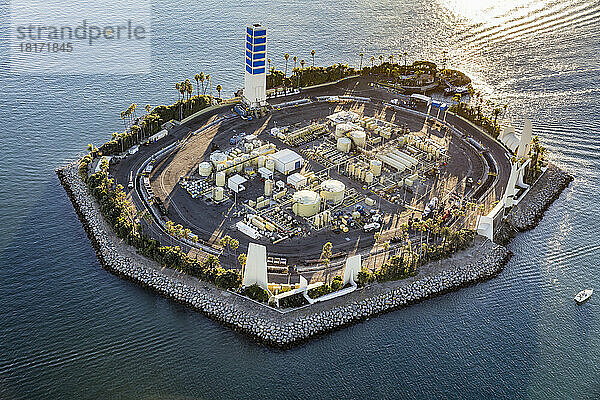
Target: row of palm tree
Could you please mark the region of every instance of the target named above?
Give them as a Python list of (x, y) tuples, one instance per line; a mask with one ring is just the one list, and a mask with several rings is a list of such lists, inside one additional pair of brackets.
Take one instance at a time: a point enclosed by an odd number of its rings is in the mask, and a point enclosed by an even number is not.
[(507, 105), (496, 105), (490, 99), (484, 102), (479, 92), (473, 92), (474, 104), (470, 105), (461, 101), (463, 97), (459, 94), (455, 94), (452, 98), (454, 103), (450, 108), (451, 111), (481, 127), (494, 137), (498, 136), (500, 132), (500, 125), (498, 121), (499, 117), (507, 111)]
[[(405, 52), (401, 54), (398, 54), (398, 65), (402, 59), (403, 56), (404, 58), (404, 64), (406, 68), (407, 66), (407, 56), (408, 54), (409, 53)], [(363, 64), (363, 59), (365, 55), (362, 51), (359, 55), (360, 59), (360, 63), (359, 70), (362, 70)], [(385, 58), (384, 54), (379, 54), (381, 55), (378, 55), (377, 59), (379, 59), (380, 64), (378, 65), (382, 65)], [(394, 64), (394, 60), (395, 56), (394, 54), (390, 54), (387, 58), (389, 60), (390, 64)], [(370, 59), (372, 69), (375, 65), (376, 57), (371, 55)]]
[(542, 146), (539, 138), (537, 135), (532, 138), (529, 155), (531, 160), (527, 172), (526, 177), (526, 181), (531, 184), (535, 181), (541, 172), (541, 169), (545, 162), (546, 148)]
[[(419, 267), (433, 260), (440, 260), (450, 256), (459, 250), (466, 248), (472, 241), (475, 236), (475, 231), (464, 229), (456, 230), (444, 225), (441, 217), (424, 220), (415, 220), (401, 225), (394, 241), (401, 243), (395, 246), (395, 253), (386, 261), (379, 265), (377, 261), (378, 254), (373, 255), (376, 266), (373, 271), (363, 269), (359, 276), (359, 283), (364, 284), (379, 281), (385, 281), (403, 279), (416, 274)], [(384, 257), (388, 254), (391, 242), (387, 241), (382, 244)], [(453, 216), (458, 217), (464, 214), (462, 210), (454, 210)], [(375, 237), (376, 242), (380, 239), (380, 234), (376, 232)]]
[[(222, 267), (218, 257), (211, 255), (200, 261), (192, 258), (177, 246), (163, 246), (158, 240), (149, 238), (142, 233), (141, 225), (136, 219), (135, 209), (127, 198), (122, 186), (117, 184), (108, 177), (107, 166), (105, 163), (100, 171), (89, 176), (85, 173), (85, 181), (90, 191), (97, 201), (100, 207), (100, 212), (112, 227), (116, 235), (128, 244), (137, 248), (141, 254), (156, 261), (161, 265), (182, 272), (227, 289), (235, 289), (241, 287), (241, 275), (238, 269), (226, 269)], [(180, 225), (175, 225), (170, 220), (166, 223), (169, 233), (180, 238), (189, 237), (191, 232)], [(88, 155), (81, 161), (88, 162), (92, 157)]]

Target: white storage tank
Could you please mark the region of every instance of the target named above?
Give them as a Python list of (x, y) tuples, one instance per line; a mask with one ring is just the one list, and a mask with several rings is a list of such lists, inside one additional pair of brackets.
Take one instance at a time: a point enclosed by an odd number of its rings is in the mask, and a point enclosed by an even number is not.
[(365, 181), (365, 179), (367, 171), (365, 168), (361, 168), (360, 172), (360, 176), (359, 174), (358, 178), (360, 181)]
[(214, 152), (209, 156), (209, 160), (214, 164), (212, 165), (217, 166), (218, 164), (226, 162), (228, 158), (226, 154), (218, 151), (215, 152)]
[(326, 201), (336, 203), (343, 201), (344, 197), (345, 187), (344, 183), (338, 180), (330, 179), (322, 182), (320, 196)]
[(262, 155), (258, 157), (258, 167), (260, 168), (265, 166), (266, 156)]
[(216, 186), (218, 186), (222, 187), (225, 185), (225, 181), (226, 177), (225, 171), (221, 171), (217, 172), (215, 176), (216, 176), (215, 180)]
[(212, 164), (209, 162), (201, 162), (199, 165), (198, 172), (199, 170), (199, 175), (203, 177), (206, 177), (210, 175), (212, 171)]
[(355, 166), (354, 164), (350, 164), (348, 168), (348, 175), (352, 177), (354, 174)]
[(225, 172), (228, 174), (230, 174), (234, 172), (233, 166), (234, 164), (234, 162), (230, 160), (229, 160), (225, 163), (226, 169), (225, 167)]
[(366, 143), (366, 133), (363, 131), (355, 130), (350, 133), (350, 136), (355, 145), (359, 147), (365, 147)]
[(345, 123), (341, 123), (336, 125), (335, 132), (335, 137), (340, 138), (340, 137), (344, 137), (347, 133), (355, 129), (356, 128), (352, 125)]
[(215, 187), (214, 192), (214, 200), (217, 201), (222, 201), (224, 197), (224, 191), (223, 187)]
[(371, 160), (370, 163), (370, 171), (373, 175), (374, 176), (380, 176), (382, 171), (382, 162), (379, 160)]
[(346, 137), (339, 137), (337, 140), (337, 150), (346, 153), (350, 152), (351, 148), (351, 144), (352, 142), (350, 138)]
[(237, 172), (241, 172), (243, 168), (244, 164), (243, 163), (244, 161), (242, 157), (237, 157), (234, 159), (235, 169)]
[(273, 184), (274, 184), (273, 180), (269, 179), (267, 179), (266, 181), (265, 179), (264, 190), (264, 195), (267, 196), (271, 196), (273, 188)]
[(295, 214), (299, 216), (306, 217), (311, 217), (315, 215), (319, 212), (320, 208), (320, 197), (316, 192), (308, 190), (302, 190), (295, 192), (292, 198), (294, 203), (292, 209)]
[(368, 185), (369, 184), (373, 183), (374, 179), (374, 174), (370, 171), (365, 174), (365, 181)]
[(354, 178), (358, 179), (360, 180), (363, 173), (363, 168), (361, 168), (360, 166), (355, 168), (355, 173)]
[(244, 144), (245, 153), (250, 153), (254, 149), (254, 145), (252, 143), (248, 142)]
[(272, 159), (269, 158), (265, 160), (265, 167), (271, 171), (273, 172), (275, 168), (275, 161)]

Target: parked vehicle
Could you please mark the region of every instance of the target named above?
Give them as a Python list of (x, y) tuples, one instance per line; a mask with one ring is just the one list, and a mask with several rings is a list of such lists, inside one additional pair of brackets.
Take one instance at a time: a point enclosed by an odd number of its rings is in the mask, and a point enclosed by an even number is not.
[(374, 223), (365, 224), (364, 228), (363, 228), (365, 232), (371, 232), (380, 229), (381, 225), (379, 223), (373, 222)]

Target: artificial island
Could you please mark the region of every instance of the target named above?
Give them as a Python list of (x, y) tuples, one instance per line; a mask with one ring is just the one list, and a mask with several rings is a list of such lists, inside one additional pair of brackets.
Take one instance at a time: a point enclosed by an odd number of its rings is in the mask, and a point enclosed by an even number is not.
[(465, 101), (473, 95), (470, 79), (462, 73), (428, 61), (402, 62), (402, 55), (370, 60), (371, 65), (364, 66), (362, 52), (358, 69), (339, 64), (329, 67), (314, 67), (315, 51), (311, 52), (312, 67), (294, 57), (292, 75), (287, 74), (289, 55), (285, 54), (285, 71), (276, 71), (267, 55), (267, 29), (257, 23), (245, 29), (244, 87), (231, 99), (212, 96), (212, 82), (203, 74), (196, 74), (196, 95), (189, 79), (175, 85), (180, 97), (172, 106), (145, 107), (146, 113), (138, 117), (135, 104), (121, 114), (127, 128), (100, 147), (89, 145), (89, 155), (56, 170), (105, 268), (196, 309), (224, 323), (272, 345), (287, 346), (344, 325), (494, 276), (500, 272), (510, 255), (503, 245), (517, 232), (533, 228), (545, 210), (573, 178), (545, 160), (544, 150), (526, 119), (519, 135), (511, 125), (499, 126), (503, 109)]

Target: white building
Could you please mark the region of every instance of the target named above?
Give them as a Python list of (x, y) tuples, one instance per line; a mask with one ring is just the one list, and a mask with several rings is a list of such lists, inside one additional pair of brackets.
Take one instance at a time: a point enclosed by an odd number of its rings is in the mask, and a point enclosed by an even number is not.
[(261, 24), (255, 24), (246, 27), (245, 56), (245, 81), (243, 93), (244, 102), (251, 109), (256, 109), (266, 105), (266, 40), (266, 30)]
[(296, 189), (299, 189), (307, 185), (307, 177), (299, 173), (293, 173), (287, 177), (287, 183), (292, 186)]
[(228, 188), (237, 193), (241, 192), (241, 191), (245, 190), (244, 183), (246, 183), (247, 179), (237, 174), (235, 174), (228, 179)]
[(286, 175), (291, 172), (300, 168), (304, 165), (304, 160), (300, 155), (289, 149), (283, 149), (271, 155), (270, 158), (274, 160), (275, 164), (275, 169), (281, 173)]

